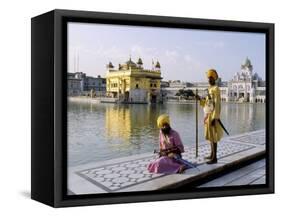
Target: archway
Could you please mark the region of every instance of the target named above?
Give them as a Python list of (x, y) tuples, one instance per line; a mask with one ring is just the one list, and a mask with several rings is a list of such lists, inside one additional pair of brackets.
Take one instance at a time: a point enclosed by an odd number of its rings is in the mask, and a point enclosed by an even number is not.
[(126, 91), (124, 97), (124, 101), (127, 101), (125, 102), (129, 101), (129, 91)]
[(157, 96), (153, 94), (151, 96), (151, 103), (156, 103), (157, 101)]

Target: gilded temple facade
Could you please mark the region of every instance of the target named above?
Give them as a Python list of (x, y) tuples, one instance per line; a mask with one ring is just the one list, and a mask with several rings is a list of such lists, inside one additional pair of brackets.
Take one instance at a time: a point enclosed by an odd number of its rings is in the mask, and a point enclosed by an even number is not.
[(117, 98), (119, 102), (130, 103), (157, 103), (162, 102), (160, 87), (161, 79), (161, 67), (159, 62), (156, 63), (151, 70), (145, 69), (143, 67), (143, 63), (141, 58), (138, 59), (137, 63), (133, 62), (130, 58), (125, 64), (120, 64), (116, 69), (111, 62), (107, 65), (106, 80), (106, 93), (108, 97), (112, 97)]

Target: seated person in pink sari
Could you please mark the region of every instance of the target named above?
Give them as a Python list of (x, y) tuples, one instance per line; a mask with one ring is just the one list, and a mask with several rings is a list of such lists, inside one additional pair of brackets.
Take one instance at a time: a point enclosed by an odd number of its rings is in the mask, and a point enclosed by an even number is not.
[(175, 156), (181, 156), (181, 153), (184, 152), (184, 148), (180, 137), (178, 133), (170, 127), (170, 123), (169, 116), (164, 114), (158, 117), (157, 122), (158, 128), (160, 128), (159, 139), (159, 146), (160, 150), (159, 154), (159, 158), (152, 162), (148, 165), (148, 171), (152, 173), (163, 173), (168, 174), (177, 173), (181, 173), (187, 168), (184, 164), (180, 162), (175, 159)]

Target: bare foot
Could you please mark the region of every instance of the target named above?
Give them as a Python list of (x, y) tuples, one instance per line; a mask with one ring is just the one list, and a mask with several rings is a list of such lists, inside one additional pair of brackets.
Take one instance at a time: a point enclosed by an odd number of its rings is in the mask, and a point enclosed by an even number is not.
[(207, 156), (203, 158), (206, 160), (211, 160), (212, 158), (211, 154), (210, 156)]
[(187, 168), (185, 165), (181, 165), (179, 169), (178, 173), (182, 174)]
[(210, 159), (212, 160), (205, 162), (208, 164), (216, 164), (217, 162), (217, 158), (213, 158), (215, 159)]

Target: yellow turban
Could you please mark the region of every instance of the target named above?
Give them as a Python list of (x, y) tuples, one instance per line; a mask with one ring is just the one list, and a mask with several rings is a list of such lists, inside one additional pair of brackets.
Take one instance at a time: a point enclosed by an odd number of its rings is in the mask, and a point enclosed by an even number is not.
[(218, 75), (215, 69), (209, 69), (207, 72), (207, 76), (208, 78), (211, 77), (215, 79), (213, 80), (217, 80), (218, 79)]
[(157, 124), (158, 128), (162, 128), (164, 124), (169, 124), (170, 126), (170, 120), (168, 115), (167, 114), (163, 114), (159, 116), (157, 120)]

